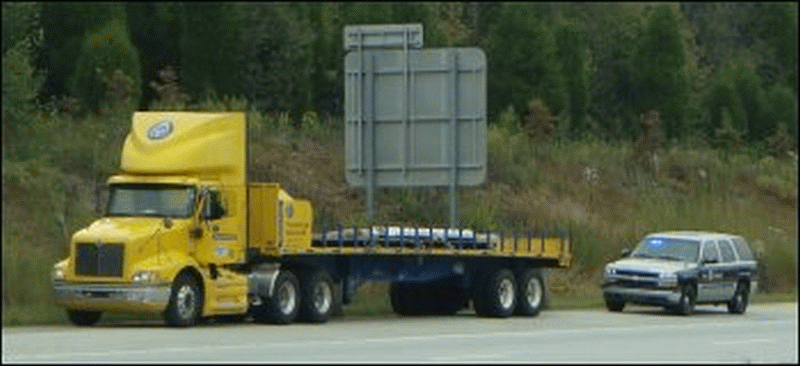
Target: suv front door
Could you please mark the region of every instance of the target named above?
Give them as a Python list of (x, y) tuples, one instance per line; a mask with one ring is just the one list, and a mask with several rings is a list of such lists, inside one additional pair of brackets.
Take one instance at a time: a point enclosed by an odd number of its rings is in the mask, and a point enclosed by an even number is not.
[(721, 294), (718, 288), (718, 282), (722, 279), (722, 274), (719, 269), (719, 265), (720, 257), (716, 242), (711, 240), (705, 240), (700, 251), (700, 263), (698, 269), (697, 292), (697, 302), (704, 302), (713, 301), (719, 298)]
[(721, 256), (721, 262), (718, 266), (718, 269), (721, 273), (722, 277), (718, 285), (719, 297), (722, 300), (728, 300), (732, 298), (735, 291), (740, 269), (738, 265), (736, 256), (730, 240), (718, 240), (717, 242)]

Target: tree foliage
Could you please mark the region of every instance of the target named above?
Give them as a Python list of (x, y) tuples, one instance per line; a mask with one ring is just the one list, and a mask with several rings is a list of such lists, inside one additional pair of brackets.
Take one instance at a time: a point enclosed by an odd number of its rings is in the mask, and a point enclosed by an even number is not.
[[(787, 131), (797, 131), (797, 3), (688, 3), (672, 4), (630, 3), (322, 3), (3, 3), (3, 55), (23, 38), (43, 39), (27, 53), (45, 82), (38, 92), (40, 103), (55, 97), (65, 110), (82, 103), (102, 110), (110, 87), (126, 80), (109, 69), (98, 78), (95, 54), (112, 59), (112, 47), (94, 49), (89, 45), (113, 41), (119, 48), (115, 62), (130, 64), (121, 70), (131, 82), (131, 94), (141, 100), (137, 108), (148, 108), (154, 100), (163, 98), (152, 84), (165, 86), (162, 74), (169, 67), (173, 71), (167, 84), (181, 87), (180, 97), (190, 104), (239, 96), (258, 109), (289, 111), (296, 120), (306, 111), (341, 115), (344, 95), (342, 32), (347, 24), (423, 23), (425, 47), (480, 47), (486, 54), (489, 122), (509, 108), (524, 114), (529, 101), (539, 98), (559, 120), (569, 123), (572, 136), (591, 134), (626, 140), (637, 135), (639, 115), (653, 109), (660, 111), (666, 138), (682, 138), (696, 128), (711, 140), (722, 126), (722, 110), (727, 110), (732, 129), (742, 132), (744, 140), (755, 143), (773, 135), (780, 125)], [(76, 94), (73, 99), (63, 97), (70, 91)]]
[(566, 81), (567, 99), (567, 110), (571, 118), (570, 129), (572, 133), (586, 129), (585, 121), (589, 105), (588, 82), (588, 77), (586, 65), (586, 39), (585, 31), (575, 19), (561, 21), (556, 27), (556, 38), (559, 57), (563, 66), (563, 70)]
[(116, 83), (121, 81), (118, 70), (128, 78), (129, 88), (131, 105), (137, 105), (140, 97), (142, 88), (141, 67), (138, 50), (134, 47), (130, 40), (126, 22), (120, 19), (113, 19), (104, 26), (99, 28), (92, 32), (88, 32), (82, 45), (80, 55), (76, 61), (75, 70), (70, 79), (70, 89), (72, 94), (82, 98), (86, 106), (92, 110), (98, 112), (105, 108), (113, 108), (114, 96), (109, 94), (112, 82)]
[[(493, 76), (488, 80), (488, 107), (491, 115), (512, 104), (515, 110), (526, 110), (528, 101), (537, 98), (541, 99), (555, 115), (561, 113), (566, 103), (566, 87), (554, 37), (537, 17), (533, 5), (513, 3), (506, 6), (500, 16), (504, 20), (495, 24), (487, 51), (488, 73)], [(522, 38), (526, 42), (519, 42)]]
[(667, 138), (678, 137), (685, 129), (685, 116), (689, 93), (689, 85), (684, 69), (686, 58), (677, 17), (669, 6), (661, 5), (656, 8), (650, 16), (639, 43), (634, 58), (635, 77), (636, 82), (634, 95), (636, 101), (633, 105), (641, 112), (654, 109), (661, 111), (663, 124)]

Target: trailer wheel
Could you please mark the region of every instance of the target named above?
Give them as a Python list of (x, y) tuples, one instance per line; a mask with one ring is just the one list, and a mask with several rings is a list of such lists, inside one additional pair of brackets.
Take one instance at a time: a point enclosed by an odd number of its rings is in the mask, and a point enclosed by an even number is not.
[(539, 314), (543, 307), (545, 296), (545, 287), (543, 277), (540, 271), (532, 268), (528, 268), (521, 273), (518, 277), (517, 303), (513, 314), (525, 316), (535, 316)]
[(429, 286), (428, 291), (424, 291), (422, 298), (426, 298), (429, 299), (429, 313), (436, 315), (453, 315), (467, 306), (468, 299), (457, 285), (447, 284), (442, 285)]
[(297, 318), (304, 321), (318, 323), (326, 322), (330, 317), (334, 307), (334, 296), (335, 290), (331, 279), (327, 272), (323, 270), (303, 271), (300, 276), (300, 305)]
[(331, 315), (333, 317), (339, 316), (343, 314), (343, 283), (341, 280), (334, 282), (334, 301), (332, 306)]
[(477, 285), (475, 294), (473, 298), (474, 309), (477, 315), (487, 317), (507, 317), (511, 315), (515, 307), (516, 299), (516, 283), (513, 273), (508, 269), (502, 268), (489, 271)]
[(79, 326), (92, 326), (98, 322), (103, 312), (95, 311), (67, 310), (67, 314), (69, 319), (72, 324)]
[(288, 324), (295, 320), (299, 309), (300, 300), (300, 296), (299, 282), (293, 272), (281, 270), (276, 278), (274, 291), (272, 297), (266, 299), (264, 306), (264, 313), (261, 320), (276, 324)]
[(422, 302), (431, 300), (418, 296), (420, 291), (413, 285), (405, 283), (392, 282), (390, 286), (390, 300), (393, 311), (399, 315), (408, 316), (413, 316), (424, 315), (426, 312), (426, 308)]
[(166, 325), (183, 327), (192, 326), (198, 323), (202, 309), (203, 301), (203, 296), (197, 280), (189, 272), (184, 272), (177, 277), (174, 282), (172, 288), (169, 303), (163, 315)]

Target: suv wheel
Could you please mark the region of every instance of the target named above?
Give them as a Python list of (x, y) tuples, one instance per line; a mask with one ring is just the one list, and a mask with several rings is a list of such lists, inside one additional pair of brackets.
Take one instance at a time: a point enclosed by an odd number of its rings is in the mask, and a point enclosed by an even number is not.
[(609, 311), (616, 312), (621, 312), (625, 306), (625, 302), (620, 300), (617, 296), (606, 296), (605, 299), (606, 306)]
[(747, 286), (745, 282), (739, 282), (737, 285), (736, 291), (732, 299), (728, 303), (728, 309), (730, 313), (735, 314), (743, 314), (745, 311), (748, 304), (749, 291)]
[(691, 315), (694, 310), (696, 298), (696, 291), (694, 285), (690, 283), (687, 283), (681, 286), (681, 295), (679, 304), (676, 309), (677, 312), (682, 315)]

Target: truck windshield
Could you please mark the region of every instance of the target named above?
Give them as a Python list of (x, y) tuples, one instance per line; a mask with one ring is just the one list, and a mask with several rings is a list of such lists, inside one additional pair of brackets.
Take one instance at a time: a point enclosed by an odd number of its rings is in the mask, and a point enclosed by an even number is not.
[(655, 237), (649, 237), (641, 241), (630, 255), (632, 257), (657, 258), (661, 259), (685, 261), (690, 262), (696, 262), (698, 257), (699, 247), (699, 241), (683, 239)]
[(195, 190), (193, 186), (158, 184), (116, 184), (110, 186), (107, 216), (146, 216), (169, 217), (189, 217), (193, 211), (195, 200)]

